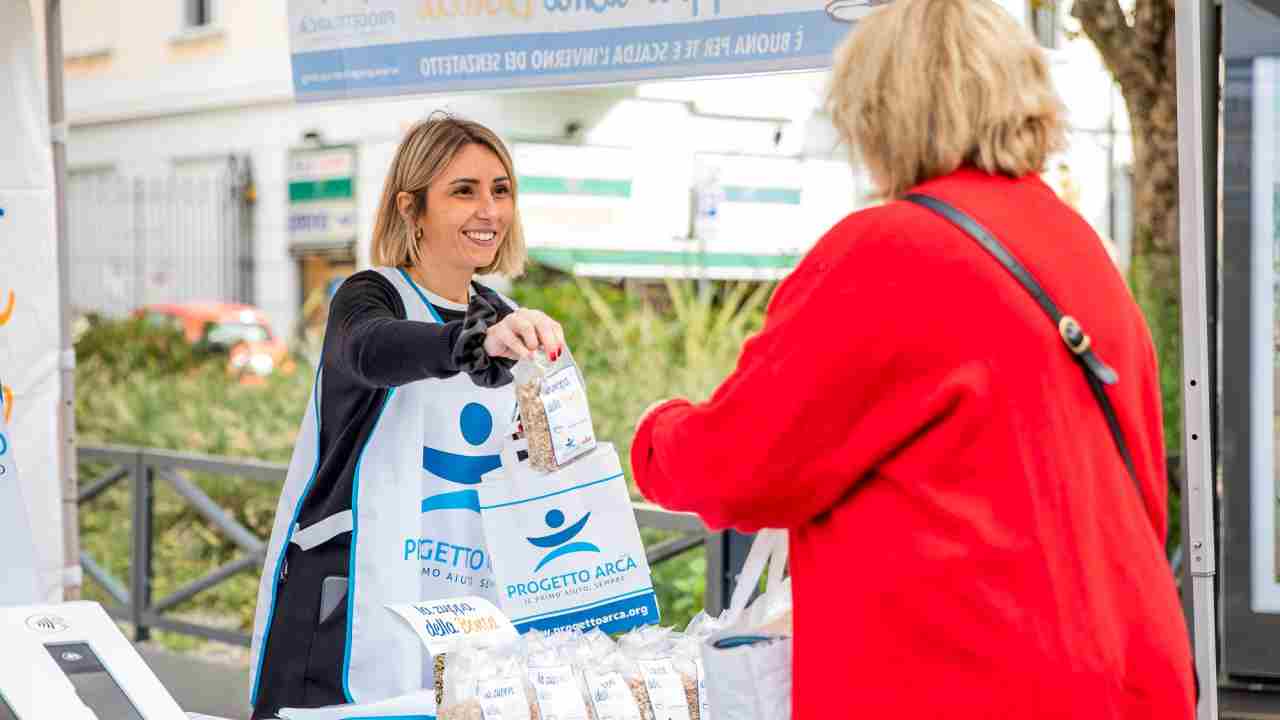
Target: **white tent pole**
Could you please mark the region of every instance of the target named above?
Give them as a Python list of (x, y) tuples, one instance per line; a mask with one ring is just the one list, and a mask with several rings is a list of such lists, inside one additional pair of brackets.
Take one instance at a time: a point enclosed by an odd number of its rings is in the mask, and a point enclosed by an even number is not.
[(63, 586), (65, 599), (78, 599), (81, 584), (79, 570), (78, 493), (77, 462), (75, 442), (75, 357), (71, 334), (71, 320), (66, 195), (66, 147), (68, 128), (65, 117), (61, 8), (61, 0), (46, 0), (45, 21), (48, 94), (52, 153), (54, 166), (60, 333), (60, 391), (58, 421), (59, 461), (64, 542)]
[(1183, 350), (1184, 446), (1185, 487), (1182, 495), (1188, 506), (1189, 546), (1195, 652), (1202, 693), (1196, 716), (1201, 720), (1218, 718), (1215, 590), (1216, 563), (1213, 515), (1213, 474), (1211, 469), (1207, 322), (1205, 168), (1204, 70), (1202, 41), (1204, 29), (1202, 0), (1177, 0), (1175, 15), (1179, 181), (1179, 216), (1182, 334)]

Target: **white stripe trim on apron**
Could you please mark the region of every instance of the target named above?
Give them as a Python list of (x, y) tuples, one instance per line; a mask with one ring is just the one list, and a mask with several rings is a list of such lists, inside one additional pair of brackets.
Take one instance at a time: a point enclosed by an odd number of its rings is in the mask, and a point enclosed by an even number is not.
[(303, 529), (295, 528), (290, 541), (305, 551), (310, 550), (345, 532), (351, 531), (355, 525), (352, 510), (347, 510), (330, 516)]

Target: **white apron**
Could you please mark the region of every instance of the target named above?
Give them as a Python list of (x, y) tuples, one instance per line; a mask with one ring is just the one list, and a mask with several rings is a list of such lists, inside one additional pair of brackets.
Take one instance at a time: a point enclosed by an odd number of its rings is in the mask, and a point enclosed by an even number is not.
[[(351, 510), (298, 529), (296, 518), (318, 465), (318, 374), (281, 495), (260, 586), (251, 653), (251, 700), (257, 697), (263, 644), (270, 625), (283, 550), (291, 541), (307, 550), (349, 529), (352, 534), (346, 652), (341, 676), (348, 702), (372, 702), (431, 686), (434, 667), (417, 637), (384, 605), (477, 594), (497, 602), (492, 566), (485, 546), (476, 490), (481, 475), (497, 467), (503, 438), (508, 432), (516, 407), (513, 385), (494, 389), (477, 387), (465, 373), (446, 379), (427, 379), (391, 389), (355, 467)], [(440, 322), (425, 295), (402, 270), (375, 268), (399, 290), (409, 321)]]

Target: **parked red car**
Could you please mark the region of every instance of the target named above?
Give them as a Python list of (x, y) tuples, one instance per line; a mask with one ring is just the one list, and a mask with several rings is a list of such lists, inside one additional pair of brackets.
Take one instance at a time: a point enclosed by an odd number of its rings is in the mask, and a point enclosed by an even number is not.
[(174, 328), (182, 332), (190, 343), (208, 351), (228, 353), (228, 370), (244, 377), (268, 375), (277, 370), (292, 372), (294, 365), (284, 341), (273, 332), (265, 315), (260, 309), (250, 305), (220, 302), (189, 302), (185, 303), (162, 303), (145, 306), (135, 311), (134, 315), (158, 326)]

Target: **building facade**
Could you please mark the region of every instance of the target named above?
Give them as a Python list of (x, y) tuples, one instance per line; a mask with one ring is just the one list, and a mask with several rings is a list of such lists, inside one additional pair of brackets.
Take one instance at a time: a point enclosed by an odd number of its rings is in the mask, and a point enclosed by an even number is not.
[[(64, 1), (66, 93), (69, 119), (69, 206), (76, 310), (121, 313), (144, 303), (188, 299), (243, 300), (264, 308), (278, 331), (294, 335), (324, 302), (316, 302), (338, 279), (367, 264), (370, 233), (385, 171), (405, 129), (441, 108), (485, 123), (509, 141), (521, 176), (521, 204), (535, 258), (579, 274), (645, 277), (690, 274), (717, 277), (777, 278), (835, 221), (867, 202), (867, 180), (851, 168), (821, 107), (826, 75), (821, 72), (558, 90), (516, 91), (302, 104), (292, 100), (287, 4), (229, 0), (134, 0), (127, 15), (108, 2)], [(1009, 10), (1031, 26), (1046, 46), (1072, 121), (1072, 147), (1054, 162), (1045, 178), (1104, 235), (1126, 248), (1128, 138), (1122, 104), (1094, 49), (1083, 39), (1067, 40), (1061, 10), (1007, 0)]]

